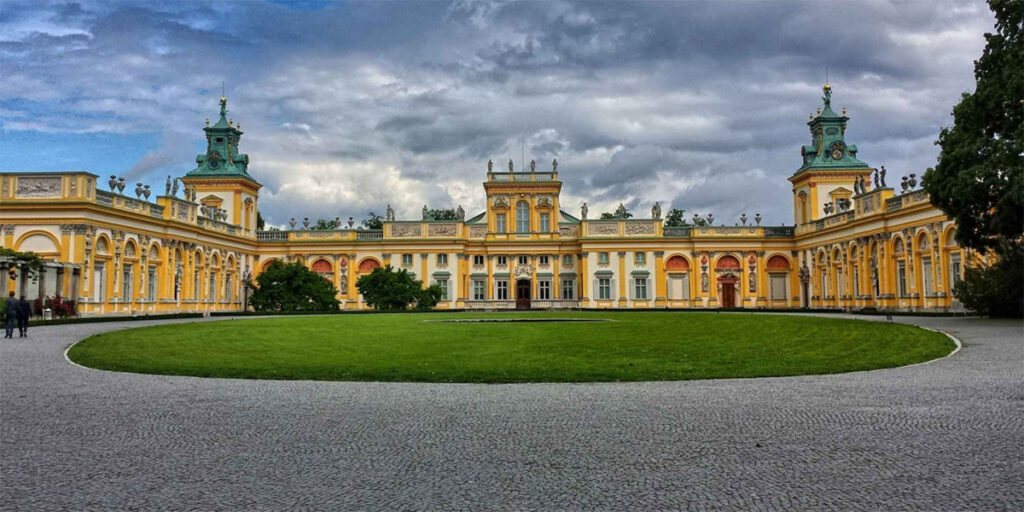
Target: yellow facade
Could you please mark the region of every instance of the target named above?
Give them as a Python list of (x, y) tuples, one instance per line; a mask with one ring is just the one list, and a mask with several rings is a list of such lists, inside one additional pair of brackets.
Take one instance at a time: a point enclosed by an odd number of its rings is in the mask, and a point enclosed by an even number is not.
[[(384, 265), (407, 269), (426, 284), (441, 283), (447, 291), (439, 309), (657, 308), (811, 308), (943, 311), (958, 308), (950, 289), (961, 277), (969, 256), (954, 243), (955, 225), (917, 189), (896, 195), (890, 187), (869, 187), (874, 168), (807, 170), (792, 176), (795, 226), (665, 226), (655, 210), (649, 218), (599, 220), (573, 216), (560, 208), (557, 166), (538, 172), (532, 162), (530, 172), (495, 172), (489, 163), (484, 184), (487, 210), (471, 218), (448, 221), (386, 219), (382, 230), (318, 230), (255, 231), (259, 185), (249, 178), (185, 177), (186, 199), (164, 194), (153, 202), (121, 193), (115, 184), (88, 173), (0, 173), (0, 246), (35, 252), (50, 262), (43, 276), (33, 281), (7, 275), (11, 261), (0, 259), (2, 292), (13, 289), (29, 297), (59, 295), (76, 301), (81, 315), (119, 315), (242, 310), (245, 300), (244, 282), (275, 260), (299, 261), (333, 283), (344, 309), (365, 309), (355, 284), (360, 275)], [(824, 203), (844, 205), (839, 211), (821, 211)]]

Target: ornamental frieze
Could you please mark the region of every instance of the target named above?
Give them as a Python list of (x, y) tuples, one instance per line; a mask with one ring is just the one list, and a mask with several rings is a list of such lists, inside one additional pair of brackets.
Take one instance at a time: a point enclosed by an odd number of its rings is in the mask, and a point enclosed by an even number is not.
[(606, 222), (594, 222), (592, 221), (588, 223), (588, 235), (618, 235), (618, 221)]
[(430, 224), (428, 227), (428, 237), (440, 237), (444, 236), (453, 237), (457, 235), (457, 224)]
[(469, 234), (470, 238), (482, 238), (486, 236), (487, 230), (486, 226), (471, 226)]
[(61, 185), (62, 181), (61, 177), (29, 177), (19, 176), (17, 179), (17, 187), (15, 193), (16, 197), (23, 198), (59, 198), (61, 195)]
[(578, 230), (577, 226), (562, 226), (559, 228), (560, 236), (563, 237), (578, 237)]
[(417, 223), (413, 224), (393, 224), (391, 226), (391, 237), (420, 237), (422, 232), (420, 224)]
[(626, 235), (653, 235), (655, 232), (655, 227), (654, 223), (647, 223), (649, 222), (639, 223), (627, 222), (625, 228)]

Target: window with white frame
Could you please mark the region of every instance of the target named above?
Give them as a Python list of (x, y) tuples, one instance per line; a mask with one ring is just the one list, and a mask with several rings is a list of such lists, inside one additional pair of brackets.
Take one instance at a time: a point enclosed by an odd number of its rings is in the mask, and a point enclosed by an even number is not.
[(446, 266), (448, 263), (448, 255), (443, 253), (439, 254), (437, 254), (437, 265), (440, 266)]
[(154, 264), (148, 267), (147, 280), (147, 299), (153, 301), (157, 299), (158, 282), (157, 279), (157, 268)]
[(540, 232), (550, 232), (550, 214), (546, 213), (541, 213), (539, 217), (540, 217)]
[(498, 213), (500, 214), (496, 214), (496, 232), (503, 233), (507, 232), (506, 223), (506, 214), (502, 213)]
[(948, 282), (949, 282), (951, 287), (961, 281), (961, 255), (958, 253), (951, 253), (950, 256), (950, 269), (949, 267), (950, 274)]
[(548, 280), (538, 280), (538, 299), (543, 300), (551, 300), (551, 282)]
[(497, 265), (500, 266), (507, 266), (507, 256), (497, 256)]
[(783, 273), (770, 274), (770, 294), (771, 300), (786, 300), (786, 295), (787, 275)]
[(564, 299), (571, 300), (575, 298), (574, 288), (575, 280), (573, 279), (562, 279), (561, 283), (562, 285), (561, 294), (561, 298)]
[(530, 217), (529, 204), (525, 201), (518, 201), (516, 209), (516, 231), (520, 233), (526, 233), (530, 231)]
[(127, 263), (123, 265), (122, 294), (122, 299), (128, 301), (132, 300), (133, 284), (133, 264)]
[(600, 252), (598, 255), (598, 263), (604, 265), (605, 265), (609, 264), (609, 253), (607, 252)]
[(224, 297), (227, 302), (231, 302), (233, 298), (233, 295), (231, 275), (227, 274), (225, 277), (225, 290)]
[(211, 271), (209, 275), (209, 284), (208, 291), (209, 297), (207, 298), (211, 301), (215, 301), (217, 296), (216, 289), (216, 274)]
[(639, 277), (634, 279), (634, 298), (638, 300), (648, 300), (648, 281), (646, 277)]
[(408, 253), (402, 255), (402, 265), (405, 266), (411, 266), (413, 262), (413, 255)]
[(637, 265), (644, 265), (646, 262), (646, 253), (644, 252), (636, 252), (634, 255), (634, 263)]
[(607, 300), (611, 299), (611, 287), (610, 278), (598, 278), (598, 298), (600, 299)]
[(198, 302), (201, 298), (201, 272), (195, 269), (194, 274), (193, 298)]
[(574, 256), (566, 254), (568, 255), (563, 255), (562, 260), (562, 262), (563, 266), (568, 267), (572, 267), (573, 265), (573, 257)]
[(541, 255), (540, 257), (539, 255), (539, 265), (544, 266), (548, 266), (549, 264), (549, 256), (545, 255)]
[(906, 265), (905, 262), (898, 262), (898, 291), (900, 296), (904, 298), (907, 294), (906, 269)]
[(474, 266), (483, 266), (484, 264), (484, 256), (482, 255), (474, 255), (473, 260)]
[(527, 265), (529, 257), (525, 255), (521, 255), (519, 256), (518, 257), (518, 264), (521, 265)]
[(93, 278), (93, 300), (103, 302), (106, 297), (106, 263), (97, 263), (94, 265)]
[(445, 301), (449, 300), (448, 295), (448, 279), (436, 279), (435, 284), (439, 286), (442, 292), (440, 300)]
[(504, 280), (499, 280), (495, 282), (496, 288), (496, 296), (497, 300), (508, 300), (509, 292), (508, 281)]
[(486, 283), (483, 279), (472, 280), (473, 300), (486, 300)]
[(922, 278), (925, 296), (933, 294), (932, 268), (931, 257), (924, 257), (922, 260)]

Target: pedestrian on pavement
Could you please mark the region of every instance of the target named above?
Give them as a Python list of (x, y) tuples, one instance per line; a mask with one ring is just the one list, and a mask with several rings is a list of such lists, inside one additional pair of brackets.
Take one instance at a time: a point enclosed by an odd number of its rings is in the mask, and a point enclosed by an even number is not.
[(0, 311), (0, 316), (3, 316), (5, 323), (5, 338), (12, 338), (17, 316), (17, 309), (18, 301), (15, 297), (15, 292), (10, 290), (9, 295), (4, 304), (2, 311)]
[(18, 302), (17, 311), (17, 320), (20, 337), (27, 337), (28, 324), (31, 314), (31, 305), (23, 294)]

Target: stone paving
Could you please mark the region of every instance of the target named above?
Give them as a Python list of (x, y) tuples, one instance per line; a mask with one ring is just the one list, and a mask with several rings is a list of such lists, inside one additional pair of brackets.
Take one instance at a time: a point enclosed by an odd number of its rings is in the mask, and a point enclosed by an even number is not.
[(903, 368), (827, 376), (652, 383), (489, 385), (256, 381), (137, 375), (90, 370), (66, 363), (62, 353), (69, 344), (94, 333), (161, 322), (121, 322), (32, 328), (30, 339), (0, 340), (0, 510), (581, 510), (1024, 510), (1024, 326), (1021, 322), (942, 318), (897, 318), (953, 333), (964, 342), (960, 353), (932, 363)]

